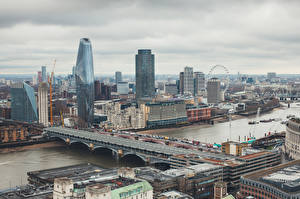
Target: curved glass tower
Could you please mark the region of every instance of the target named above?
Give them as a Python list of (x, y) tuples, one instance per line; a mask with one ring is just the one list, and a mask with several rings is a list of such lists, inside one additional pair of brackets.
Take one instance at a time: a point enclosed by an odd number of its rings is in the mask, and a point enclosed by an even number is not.
[(88, 127), (93, 124), (94, 116), (94, 76), (93, 59), (91, 43), (88, 38), (82, 38), (80, 41), (75, 71), (76, 85), (77, 101), (78, 107), (79, 127)]

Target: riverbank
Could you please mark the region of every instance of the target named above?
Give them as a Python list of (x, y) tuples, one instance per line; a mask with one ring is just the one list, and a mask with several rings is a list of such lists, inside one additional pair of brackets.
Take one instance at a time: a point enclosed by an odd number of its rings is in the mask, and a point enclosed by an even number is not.
[(37, 144), (22, 146), (10, 148), (3, 148), (0, 150), (0, 154), (13, 152), (17, 152), (27, 150), (37, 149), (44, 148), (49, 148), (56, 147), (65, 146), (65, 144), (61, 142), (54, 141), (50, 141), (52, 142), (49, 142)]
[[(199, 122), (197, 123), (191, 123), (191, 124), (178, 127), (174, 127), (168, 128), (170, 127), (145, 130), (138, 131), (139, 134), (154, 134), (169, 133), (173, 131), (182, 131), (186, 129), (191, 130), (195, 129), (194, 130), (212, 127), (215, 126), (207, 123)], [(223, 117), (212, 119), (214, 122), (214, 124), (229, 122), (229, 118), (225, 116)], [(233, 115), (232, 116), (231, 120), (233, 121), (243, 119), (252, 118), (256, 116), (250, 115), (252, 116)], [(279, 110), (283, 110), (286, 108), (282, 107), (277, 107), (270, 111), (262, 113), (261, 115), (266, 115), (271, 114)]]
[[(191, 123), (190, 125), (180, 126), (181, 127), (163, 128), (153, 129), (138, 131), (139, 134), (156, 134), (170, 132), (176, 130), (193, 129), (210, 128), (208, 127), (214, 126), (214, 125), (206, 123), (199, 122), (197, 123)], [(227, 122), (230, 120), (226, 117), (221, 117), (213, 119), (214, 123), (214, 124)], [(244, 116), (238, 115), (232, 115), (232, 120), (236, 120), (240, 119), (245, 118)]]

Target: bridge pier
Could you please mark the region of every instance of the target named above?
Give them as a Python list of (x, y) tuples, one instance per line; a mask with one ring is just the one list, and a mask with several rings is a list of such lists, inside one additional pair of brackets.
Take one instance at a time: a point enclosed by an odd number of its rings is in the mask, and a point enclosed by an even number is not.
[(120, 159), (123, 155), (123, 151), (124, 150), (120, 149), (116, 151), (112, 151), (112, 155), (115, 161), (118, 162), (120, 161)]

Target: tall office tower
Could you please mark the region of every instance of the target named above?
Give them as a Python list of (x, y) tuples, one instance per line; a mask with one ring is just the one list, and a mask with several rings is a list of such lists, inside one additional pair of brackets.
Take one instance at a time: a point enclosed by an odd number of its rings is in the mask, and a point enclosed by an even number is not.
[(184, 72), (180, 72), (179, 77), (179, 92), (182, 96), (184, 93)]
[(184, 94), (193, 94), (194, 92), (194, 85), (193, 72), (193, 68), (191, 67), (186, 66), (184, 69)]
[(43, 126), (48, 126), (48, 83), (46, 82), (41, 82), (38, 88), (38, 103), (39, 119), (39, 123), (45, 125)]
[(205, 89), (205, 77), (204, 73), (200, 72), (194, 72), (194, 95), (196, 96), (201, 94), (201, 91)]
[(77, 102), (78, 107), (79, 127), (88, 127), (93, 124), (94, 116), (94, 100), (95, 96), (94, 91), (95, 93), (94, 86), (94, 76), (93, 59), (91, 41), (87, 38), (82, 38), (80, 41), (77, 58), (75, 76), (76, 80), (76, 84)]
[(136, 99), (139, 99), (145, 97), (153, 97), (155, 94), (155, 73), (154, 54), (151, 54), (151, 50), (147, 49), (141, 49), (137, 51), (139, 52), (136, 56)]
[(38, 83), (42, 82), (42, 71), (38, 71), (38, 75), (37, 80), (38, 78)]
[(47, 77), (46, 66), (42, 66), (41, 68), (42, 72), (42, 82), (47, 82)]
[(120, 71), (116, 71), (115, 74), (115, 82), (117, 85), (119, 81), (120, 83), (122, 80), (122, 73)]
[(99, 80), (97, 80), (94, 82), (95, 96), (95, 100), (100, 100), (101, 98), (101, 84)]
[(36, 102), (34, 91), (34, 89), (24, 82), (22, 83), (20, 82), (13, 85), (12, 86), (10, 91), (11, 93), (11, 118), (14, 120), (22, 121), (31, 123), (38, 120), (38, 118)]
[(221, 93), (220, 80), (217, 78), (212, 78), (208, 80), (207, 85), (207, 103), (210, 104), (215, 104), (220, 102), (221, 100)]

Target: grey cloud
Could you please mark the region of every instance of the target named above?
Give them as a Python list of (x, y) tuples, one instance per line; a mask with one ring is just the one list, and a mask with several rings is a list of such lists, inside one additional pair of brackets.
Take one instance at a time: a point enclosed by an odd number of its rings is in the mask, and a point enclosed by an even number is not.
[[(271, 68), (281, 70), (283, 65), (299, 66), (300, 59), (298, 57), (300, 38), (300, 24), (298, 20), (300, 16), (298, 10), (300, 3), (296, 1), (273, 0), (228, 0), (224, 1), (178, 0), (90, 0), (86, 1), (78, 0), (31, 0), (23, 1), (11, 0), (2, 4), (0, 8), (0, 66), (28, 66), (32, 65), (37, 66), (50, 63), (54, 58), (58, 59), (57, 71), (62, 73), (70, 71), (75, 62), (79, 39), (83, 37), (91, 37), (94, 54), (95, 72), (112, 72), (120, 67), (130, 69), (125, 71), (134, 72), (134, 55), (138, 48), (151, 48), (156, 55), (156, 67), (157, 73), (178, 73), (186, 65), (202, 66), (203, 72), (208, 71), (209, 67), (217, 63), (227, 65), (235, 72), (239, 70), (250, 71), (257, 66), (260, 70), (264, 65), (263, 73)], [(294, 66), (296, 72), (300, 73), (299, 69)]]

